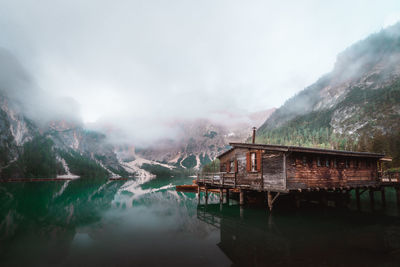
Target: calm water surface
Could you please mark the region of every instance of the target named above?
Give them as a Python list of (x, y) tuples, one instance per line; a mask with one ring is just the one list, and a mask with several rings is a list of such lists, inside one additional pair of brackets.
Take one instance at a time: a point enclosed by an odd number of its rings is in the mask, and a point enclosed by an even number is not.
[(242, 209), (233, 201), (228, 205), (218, 205), (218, 196), (212, 196), (208, 206), (199, 205), (195, 194), (175, 192), (174, 185), (191, 183), (191, 178), (158, 178), (149, 181), (141, 180), (115, 181), (82, 179), (71, 181), (49, 182), (0, 183), (0, 266), (283, 266), (400, 266), (400, 219), (393, 192), (388, 193), (387, 208), (381, 209), (378, 201), (375, 212), (368, 210), (368, 199), (363, 200), (363, 210), (349, 209), (303, 207), (299, 210), (293, 209), (275, 209), (272, 215), (264, 209), (255, 207)]

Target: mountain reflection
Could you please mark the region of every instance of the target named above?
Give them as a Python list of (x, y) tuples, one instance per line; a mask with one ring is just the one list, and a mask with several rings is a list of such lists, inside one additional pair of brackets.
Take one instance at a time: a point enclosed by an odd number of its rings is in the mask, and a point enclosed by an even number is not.
[[(49, 264), (56, 262), (67, 254), (71, 242), (76, 242), (82, 239), (77, 231), (81, 227), (98, 222), (101, 218), (101, 212), (110, 206), (116, 192), (121, 185), (121, 181), (106, 182), (105, 180), (97, 180), (79, 179), (72, 181), (48, 182), (16, 183), (0, 185), (0, 199), (1, 203), (0, 212), (0, 241), (0, 259), (15, 259), (20, 255), (24, 255), (19, 259), (23, 265), (23, 259), (40, 259), (44, 256)], [(35, 261), (29, 263), (35, 265)]]
[[(297, 210), (277, 209), (271, 214), (263, 208), (241, 208), (232, 201), (230, 205), (211, 204), (218, 203), (219, 196), (211, 193), (208, 206), (199, 205), (194, 193), (175, 192), (174, 185), (190, 182), (191, 177), (170, 179), (157, 179), (141, 182), (134, 180), (123, 181), (93, 180), (81, 180), (50, 182), (2, 183), (0, 189), (0, 266), (209, 266), (341, 266), (345, 265), (366, 266), (396, 266), (400, 259), (400, 217), (386, 215), (381, 211), (372, 213), (330, 208), (322, 210), (307, 207)], [(395, 200), (388, 196), (388, 207)]]
[(220, 232), (220, 241), (217, 245), (222, 252), (233, 262), (232, 266), (346, 266), (350, 265), (357, 266), (397, 266), (400, 259), (400, 218), (371, 213), (364, 213), (348, 210), (309, 210), (276, 212), (272, 215), (265, 211), (258, 209), (246, 209), (241, 211), (237, 205), (231, 205), (210, 204), (208, 205), (199, 205), (197, 209), (197, 215), (199, 219), (218, 228)]

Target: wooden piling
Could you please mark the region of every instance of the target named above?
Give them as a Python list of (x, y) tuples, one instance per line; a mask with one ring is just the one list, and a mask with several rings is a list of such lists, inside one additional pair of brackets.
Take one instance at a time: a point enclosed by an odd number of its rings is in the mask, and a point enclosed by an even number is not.
[(268, 191), (267, 194), (267, 198), (269, 210), (272, 211), (272, 195), (270, 191)]
[(374, 199), (374, 191), (371, 187), (371, 189), (369, 189), (369, 193), (370, 199), (371, 209), (373, 210), (375, 206)]
[(224, 193), (223, 191), (225, 190), (221, 189), (223, 188), (219, 189), (220, 197), (220, 203), (222, 204), (223, 203)]
[(356, 197), (357, 209), (359, 210), (361, 209), (360, 194), (359, 188), (356, 188), (355, 191)]
[(381, 187), (381, 194), (382, 206), (385, 207), (386, 205), (385, 189), (384, 187), (383, 187)]
[(398, 187), (396, 187), (395, 190), (396, 190), (397, 202), (397, 207), (400, 208), (400, 188)]
[(205, 191), (205, 204), (208, 204), (208, 189), (206, 186)]
[(198, 204), (200, 204), (201, 194), (201, 190), (199, 185), (197, 189), (197, 194)]
[(239, 197), (239, 203), (240, 205), (244, 205), (245, 203), (245, 192), (244, 190), (240, 190)]
[(229, 199), (230, 197), (229, 193), (230, 195), (229, 189), (226, 189), (226, 203), (229, 204)]

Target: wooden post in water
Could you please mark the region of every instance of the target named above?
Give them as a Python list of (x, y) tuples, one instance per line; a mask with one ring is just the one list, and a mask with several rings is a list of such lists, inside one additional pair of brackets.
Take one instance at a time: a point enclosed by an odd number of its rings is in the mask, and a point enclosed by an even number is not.
[(371, 189), (369, 189), (369, 194), (370, 198), (371, 208), (373, 210), (375, 205), (373, 204), (375, 204), (374, 201), (374, 191), (371, 187)]
[(226, 191), (226, 202), (229, 206), (229, 199), (230, 195), (229, 197), (230, 191), (229, 193), (229, 188), (227, 188)]
[(205, 187), (205, 202), (206, 206), (208, 203), (208, 189), (209, 188)]
[(240, 205), (244, 205), (245, 203), (245, 191), (241, 189), (239, 195), (239, 203)]
[(220, 196), (220, 202), (222, 205), (223, 202), (224, 194), (223, 190), (224, 191), (221, 187), (219, 190)]
[(385, 189), (384, 187), (383, 187), (381, 187), (381, 194), (382, 206), (385, 207), (386, 205)]
[(356, 196), (357, 208), (359, 210), (361, 209), (360, 194), (359, 188), (356, 188), (355, 191)]
[(397, 207), (400, 208), (400, 188), (398, 187), (395, 188), (396, 192), (397, 202)]
[(272, 195), (270, 191), (268, 191), (267, 194), (267, 198), (269, 210), (272, 211)]
[(201, 195), (201, 190), (199, 184), (198, 187), (197, 192), (198, 204), (200, 204), (200, 200), (201, 196), (200, 193)]

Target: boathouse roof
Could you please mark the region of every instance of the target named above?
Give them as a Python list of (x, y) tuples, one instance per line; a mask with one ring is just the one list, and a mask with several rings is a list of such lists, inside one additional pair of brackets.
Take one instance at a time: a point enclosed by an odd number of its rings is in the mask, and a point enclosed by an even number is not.
[(386, 155), (382, 154), (367, 152), (359, 152), (339, 150), (335, 150), (305, 147), (293, 146), (271, 145), (263, 144), (241, 143), (229, 143), (232, 148), (217, 156), (217, 159), (228, 153), (236, 148), (260, 149), (272, 151), (291, 152), (311, 153), (314, 154), (334, 155), (343, 156), (358, 157), (379, 158), (384, 158)]

